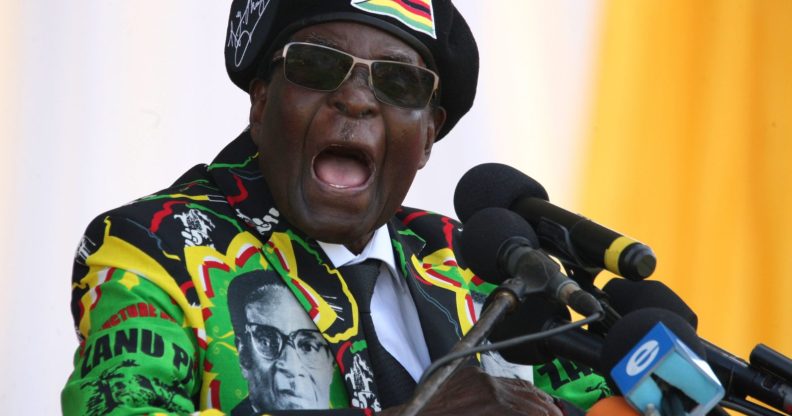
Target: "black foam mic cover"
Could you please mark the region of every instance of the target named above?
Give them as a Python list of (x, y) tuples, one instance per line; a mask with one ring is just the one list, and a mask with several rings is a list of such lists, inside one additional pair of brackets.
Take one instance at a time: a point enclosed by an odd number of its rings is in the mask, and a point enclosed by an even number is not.
[[(700, 340), (707, 352), (706, 359), (726, 390), (727, 395), (738, 397), (750, 396), (770, 406), (787, 411), (792, 409), (792, 387), (784, 380), (753, 365), (723, 349), (705, 340)], [(681, 316), (694, 326), (697, 322), (696, 314), (671, 289), (659, 282), (653, 281), (631, 282), (620, 279), (613, 279), (602, 289), (608, 294), (611, 305), (620, 313), (626, 313), (643, 306), (653, 306), (671, 311)]]
[(509, 209), (518, 198), (531, 197), (549, 200), (546, 190), (537, 182), (518, 170), (510, 166), (496, 163), (484, 163), (474, 167), (464, 174), (458, 183), (454, 195), (454, 205), (457, 215), (462, 222), (466, 222), (473, 214), (487, 207), (497, 207)]
[(662, 282), (652, 280), (636, 281), (614, 278), (603, 287), (603, 291), (609, 296), (608, 301), (615, 310), (621, 314), (626, 314), (642, 308), (661, 308), (672, 312), (686, 320), (693, 328), (697, 328), (698, 319), (695, 313), (681, 298)]
[(488, 207), (497, 207), (514, 211), (524, 218), (536, 231), (543, 249), (563, 261), (587, 267), (604, 268), (631, 280), (641, 280), (652, 274), (657, 262), (651, 248), (631, 238), (611, 230), (584, 217), (549, 203), (546, 190), (536, 181), (511, 166), (493, 163), (477, 165), (462, 176), (455, 190), (454, 203), (458, 217), (465, 223), (477, 212)]
[(469, 267), (481, 278), (490, 283), (499, 284), (511, 277), (500, 265), (501, 256), (508, 243), (522, 243), (533, 248), (539, 248), (538, 239), (533, 229), (524, 219), (514, 212), (502, 208), (490, 207), (477, 212), (465, 222), (460, 242), (462, 255)]

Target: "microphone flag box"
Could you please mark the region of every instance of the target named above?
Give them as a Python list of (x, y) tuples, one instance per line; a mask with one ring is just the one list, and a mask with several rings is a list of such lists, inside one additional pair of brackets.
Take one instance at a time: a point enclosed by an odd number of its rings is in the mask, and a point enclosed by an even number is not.
[[(687, 396), (686, 416), (703, 416), (719, 403), (725, 393), (724, 389), (708, 364), (680, 340), (673, 332), (660, 322), (655, 325), (627, 355), (618, 362), (611, 372), (611, 376), (627, 401), (643, 413), (651, 403), (655, 409), (660, 409), (664, 392), (670, 385), (679, 396)], [(668, 384), (662, 387), (657, 381)]]

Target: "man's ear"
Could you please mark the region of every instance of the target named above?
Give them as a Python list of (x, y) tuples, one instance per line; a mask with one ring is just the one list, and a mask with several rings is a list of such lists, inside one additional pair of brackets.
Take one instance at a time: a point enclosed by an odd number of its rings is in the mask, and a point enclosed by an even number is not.
[(419, 164), (419, 169), (424, 167), (430, 157), (432, 148), (436, 140), (437, 136), (446, 120), (446, 112), (444, 108), (440, 106), (431, 109), (432, 113), (430, 116), (431, 118), (427, 126), (426, 137), (426, 141), (424, 145), (424, 151), (423, 156)]
[(249, 124), (254, 125), (261, 119), (266, 103), (267, 99), (268, 83), (260, 79), (256, 78), (251, 81), (249, 89), (249, 94), (251, 102), (251, 105), (249, 117)]

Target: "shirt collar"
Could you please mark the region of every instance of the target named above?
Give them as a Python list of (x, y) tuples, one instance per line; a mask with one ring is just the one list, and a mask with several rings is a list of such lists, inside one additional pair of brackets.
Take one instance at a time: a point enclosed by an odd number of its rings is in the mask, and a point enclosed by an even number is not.
[(395, 261), (393, 253), (393, 247), (390, 240), (390, 234), (386, 223), (375, 231), (371, 239), (360, 254), (356, 255), (349, 251), (344, 245), (329, 243), (318, 241), (318, 243), (336, 268), (347, 265), (351, 265), (358, 264), (370, 258), (377, 259), (381, 261), (388, 266), (391, 272), (395, 275), (396, 271)]

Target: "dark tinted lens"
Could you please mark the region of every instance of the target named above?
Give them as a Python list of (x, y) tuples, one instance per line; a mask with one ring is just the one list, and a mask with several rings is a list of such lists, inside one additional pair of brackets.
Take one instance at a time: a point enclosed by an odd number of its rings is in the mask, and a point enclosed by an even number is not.
[(372, 80), (375, 94), (381, 101), (401, 107), (416, 108), (421, 108), (427, 105), (433, 92), (434, 82), (434, 75), (429, 71), (416, 66), (392, 62), (376, 62), (372, 64)]
[(333, 50), (317, 46), (301, 44), (292, 44), (288, 48), (284, 62), (285, 77), (291, 82), (309, 88), (318, 90), (329, 91), (336, 89), (342, 83), (353, 63), (353, 58)]

